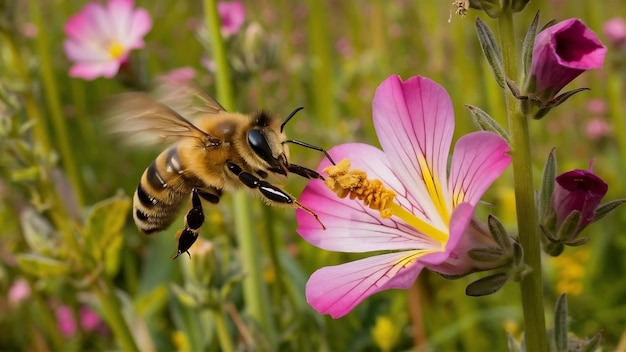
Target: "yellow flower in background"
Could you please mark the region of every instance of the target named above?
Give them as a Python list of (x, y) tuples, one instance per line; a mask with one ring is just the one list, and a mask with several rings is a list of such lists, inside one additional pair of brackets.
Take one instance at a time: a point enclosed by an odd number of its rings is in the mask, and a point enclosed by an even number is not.
[(185, 333), (179, 330), (177, 330), (173, 332), (172, 331), (171, 338), (174, 346), (177, 351), (188, 351), (190, 350), (190, 346), (186, 336)]
[(400, 326), (396, 326), (391, 318), (387, 316), (378, 316), (375, 324), (371, 331), (373, 339), (375, 344), (382, 352), (391, 351), (398, 342), (402, 328)]
[(582, 282), (585, 274), (585, 264), (589, 257), (589, 250), (586, 248), (581, 248), (576, 251), (565, 253), (557, 257), (551, 258), (551, 262), (555, 269), (557, 278), (556, 288), (558, 293), (566, 293), (572, 296), (580, 296), (585, 288)]

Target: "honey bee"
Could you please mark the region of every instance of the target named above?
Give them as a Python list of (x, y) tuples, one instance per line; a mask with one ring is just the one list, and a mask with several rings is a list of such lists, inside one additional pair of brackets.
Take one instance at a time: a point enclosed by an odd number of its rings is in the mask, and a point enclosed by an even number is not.
[(263, 110), (250, 115), (228, 112), (216, 101), (193, 84), (173, 88), (166, 85), (160, 89), (162, 94), (134, 93), (123, 94), (114, 99), (113, 121), (115, 130), (133, 134), (131, 138), (149, 137), (169, 140), (173, 143), (157, 156), (155, 160), (144, 170), (133, 197), (133, 218), (139, 230), (147, 235), (164, 230), (172, 224), (185, 201), (191, 198), (191, 208), (185, 216), (184, 228), (178, 231), (178, 248), (175, 257), (187, 252), (197, 238), (205, 217), (201, 199), (217, 205), (223, 193), (245, 188), (254, 192), (269, 205), (301, 208), (313, 216), (324, 227), (315, 213), (301, 204), (295, 197), (266, 180), (269, 176), (278, 181), (284, 181), (290, 172), (309, 179), (324, 179), (318, 172), (289, 162), (288, 142), (320, 151), (330, 158), (324, 149), (298, 140), (288, 139), (283, 131), (286, 124), (301, 108), (294, 109), (283, 122)]

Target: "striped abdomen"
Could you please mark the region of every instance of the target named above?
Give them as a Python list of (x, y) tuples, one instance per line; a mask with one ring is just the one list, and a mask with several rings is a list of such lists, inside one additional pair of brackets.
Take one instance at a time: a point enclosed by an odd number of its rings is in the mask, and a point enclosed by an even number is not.
[(184, 168), (180, 161), (177, 146), (172, 146), (157, 156), (157, 157), (143, 173), (133, 198), (133, 217), (138, 228), (147, 234), (163, 230), (170, 226), (177, 216), (181, 203), (188, 198), (194, 186), (183, 174)]

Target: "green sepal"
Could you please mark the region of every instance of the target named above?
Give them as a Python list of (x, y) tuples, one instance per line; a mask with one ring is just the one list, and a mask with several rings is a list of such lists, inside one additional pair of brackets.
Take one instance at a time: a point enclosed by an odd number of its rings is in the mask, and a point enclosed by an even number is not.
[(541, 186), (537, 200), (538, 204), (537, 205), (539, 220), (541, 224), (547, 225), (547, 221), (551, 213), (553, 212), (551, 202), (552, 195), (555, 187), (555, 183), (557, 166), (557, 162), (555, 154), (555, 149), (553, 148), (549, 154), (544, 165), (541, 182)]
[(68, 263), (40, 255), (36, 254), (17, 254), (18, 265), (23, 272), (41, 278), (60, 277), (68, 274), (70, 270)]
[(568, 343), (568, 330), (567, 321), (568, 315), (567, 298), (566, 294), (561, 294), (557, 300), (555, 305), (554, 320), (554, 338), (557, 351), (560, 352), (567, 351)]
[(574, 95), (580, 92), (590, 90), (589, 88), (579, 88), (566, 92), (562, 93), (553, 99), (547, 102), (534, 114), (533, 118), (536, 120), (542, 119), (550, 110), (562, 104), (568, 99)]
[(477, 18), (475, 23), (479, 41), (485, 57), (488, 63), (491, 68), (499, 87), (504, 88), (505, 84), (505, 75), (502, 62), (502, 55), (496, 40), (491, 30), (487, 24), (479, 18)]
[(495, 262), (501, 259), (503, 255), (503, 251), (501, 248), (489, 247), (484, 247), (480, 248), (474, 248), (468, 251), (468, 256), (473, 259), (479, 262)]
[(583, 245), (589, 242), (591, 238), (587, 237), (581, 237), (583, 238), (578, 238), (571, 240), (562, 242), (564, 243), (562, 244), (569, 246), (574, 247)]
[(549, 21), (537, 32), (540, 32), (552, 26), (556, 23), (556, 19), (553, 19)]
[(539, 14), (538, 10), (527, 31), (523, 42), (522, 49), (522, 56), (523, 78), (522, 82), (525, 82), (531, 70), (532, 60), (535, 38), (538, 32)]
[(502, 128), (498, 122), (494, 120), (491, 116), (479, 108), (471, 105), (464, 105), (469, 109), (472, 115), (474, 123), (483, 131), (489, 131), (497, 134), (505, 139), (510, 144), (510, 138), (506, 131)]
[(562, 223), (557, 231), (556, 236), (557, 239), (562, 242), (570, 241), (576, 238), (578, 234), (578, 228), (580, 220), (581, 212), (577, 210), (573, 210), (565, 219)]
[(508, 280), (510, 276), (506, 273), (498, 273), (480, 279), (469, 284), (466, 288), (466, 295), (475, 297), (488, 295), (496, 292), (503, 287)]
[(530, 0), (513, 0), (511, 3), (511, 7), (510, 7), (512, 12), (520, 12), (525, 8), (529, 1)]
[(594, 217), (592, 221), (592, 223), (597, 221), (601, 219), (615, 210), (623, 204), (626, 203), (626, 199), (620, 199), (612, 201), (602, 204), (596, 208)]
[(491, 234), (496, 243), (497, 243), (504, 253), (512, 253), (513, 247), (511, 242), (510, 237), (507, 232), (503, 225), (497, 217), (491, 214), (488, 215), (487, 223)]

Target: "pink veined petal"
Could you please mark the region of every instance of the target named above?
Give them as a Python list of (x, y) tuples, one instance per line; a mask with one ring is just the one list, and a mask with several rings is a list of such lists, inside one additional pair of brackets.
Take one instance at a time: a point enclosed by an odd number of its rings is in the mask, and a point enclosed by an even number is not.
[[(419, 158), (423, 159), (428, 166), (430, 175), (426, 177), (440, 184), (442, 193), (447, 192), (446, 186), (447, 178), (446, 168), (454, 127), (454, 118), (451, 100), (444, 88), (429, 79), (419, 76), (413, 77), (404, 82), (397, 76), (391, 76), (378, 87), (373, 102), (373, 121), (381, 145), (396, 175), (408, 189), (413, 204), (420, 204), (419, 199), (431, 199), (424, 180), (424, 171), (418, 163)], [(425, 207), (422, 211), (438, 228), (446, 227), (434, 206), (427, 202), (421, 202)], [(449, 200), (449, 195), (442, 194), (440, 199)], [(448, 203), (445, 208), (451, 208)]]
[(119, 71), (120, 63), (116, 61), (107, 61), (103, 62), (84, 63), (84, 62), (74, 64), (70, 69), (69, 74), (72, 77), (78, 78), (82, 78), (86, 80), (92, 80), (98, 77), (102, 76), (107, 78), (111, 78)]
[(450, 236), (446, 244), (445, 251), (430, 254), (419, 259), (419, 260), (425, 267), (438, 272), (446, 273), (447, 261), (456, 259), (459, 255), (455, 251), (459, 243), (463, 243), (463, 235), (474, 214), (475, 207), (468, 203), (462, 203), (455, 208), (451, 216), (450, 225)]
[(510, 148), (506, 141), (502, 137), (490, 132), (482, 131), (468, 134), (460, 138), (456, 144), (451, 163), (449, 184), (455, 205), (466, 201), (475, 206), (484, 193), (494, 180), (504, 171), (511, 161), (511, 157), (508, 153)]
[[(384, 250), (417, 249), (438, 248), (438, 244), (429, 237), (420, 233), (400, 220), (390, 219), (382, 219), (378, 210), (373, 210), (367, 207), (360, 201), (347, 198), (341, 199), (327, 188), (321, 180), (313, 180), (308, 183), (300, 198), (300, 202), (318, 215), (319, 219), (326, 226), (326, 230), (308, 213), (299, 208), (296, 213), (299, 227), (297, 231), (305, 240), (318, 247), (329, 250), (348, 252), (362, 252)], [(353, 168), (362, 170), (367, 172), (369, 178), (376, 178), (381, 180), (387, 188), (394, 190), (398, 195), (395, 200), (409, 211), (413, 213), (414, 209), (403, 196), (406, 192), (404, 187), (391, 170), (385, 154), (377, 148), (364, 144), (353, 143), (340, 145), (330, 150), (329, 153), (337, 162), (348, 156)], [(319, 172), (331, 163), (326, 160), (320, 164)]]
[(85, 42), (82, 43), (69, 39), (63, 43), (65, 53), (70, 60), (75, 61), (87, 61), (91, 62), (98, 61), (108, 61), (110, 58), (109, 53), (95, 43), (91, 43)]
[[(379, 255), (335, 266), (321, 268), (312, 274), (306, 285), (306, 295), (308, 303), (321, 314), (329, 314), (334, 318), (338, 318), (347, 314), (357, 305), (372, 294), (391, 288), (406, 289), (413, 283), (423, 267), (416, 259), (423, 254), (416, 251), (406, 251)], [(412, 258), (408, 263), (401, 261), (407, 258)]]

